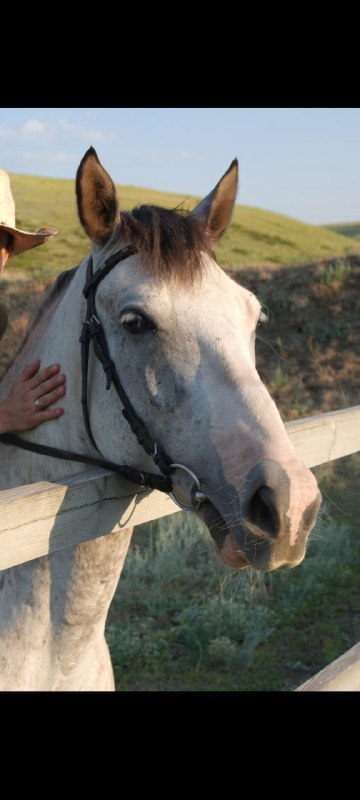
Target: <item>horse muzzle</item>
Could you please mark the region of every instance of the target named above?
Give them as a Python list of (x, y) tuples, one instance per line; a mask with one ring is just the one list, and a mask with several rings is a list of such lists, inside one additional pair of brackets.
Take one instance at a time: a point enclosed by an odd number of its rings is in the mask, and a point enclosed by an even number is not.
[(252, 566), (261, 571), (266, 571), (278, 568), (295, 566), (303, 560), (308, 536), (315, 523), (322, 498), (314, 477), (305, 466), (300, 465), (298, 485), (294, 486), (295, 481), (279, 463), (271, 459), (265, 459), (251, 469), (246, 478), (242, 493), (229, 485), (221, 493), (199, 480), (193, 471), (181, 464), (172, 464), (176, 471), (176, 487), (171, 494), (173, 500), (182, 508), (194, 511), (206, 525), (215, 543), (218, 556), (225, 564), (237, 569)]

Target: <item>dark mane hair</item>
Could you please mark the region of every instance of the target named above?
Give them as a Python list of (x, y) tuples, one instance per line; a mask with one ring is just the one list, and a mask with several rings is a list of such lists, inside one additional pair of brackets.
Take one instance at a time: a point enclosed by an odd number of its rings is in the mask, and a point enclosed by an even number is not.
[(57, 276), (53, 284), (52, 283), (46, 292), (39, 308), (26, 334), (23, 344), (25, 343), (30, 333), (39, 323), (46, 314), (50, 312), (53, 313), (74, 276), (79, 266), (78, 265), (70, 269), (64, 271)]
[(177, 209), (170, 210), (151, 205), (143, 205), (135, 208), (130, 212), (122, 212), (120, 228), (121, 235), (135, 245), (152, 276), (156, 278), (171, 278), (182, 284), (188, 284), (192, 282), (196, 274), (201, 272), (202, 262), (201, 253), (212, 253), (205, 226), (203, 221), (183, 210)]
[(53, 314), (65, 291), (71, 282), (79, 265), (71, 269), (64, 271), (58, 275), (53, 284), (49, 287), (44, 296), (34, 318), (31, 323), (17, 351), (6, 367), (4, 375), (8, 372), (11, 367), (23, 350), (32, 332), (39, 326), (48, 319), (49, 315)]

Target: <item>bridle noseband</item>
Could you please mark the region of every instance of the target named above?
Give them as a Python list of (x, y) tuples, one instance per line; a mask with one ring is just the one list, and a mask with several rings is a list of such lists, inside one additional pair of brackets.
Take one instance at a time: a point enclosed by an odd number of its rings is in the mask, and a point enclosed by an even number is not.
[[(122, 412), (141, 446), (152, 459), (163, 475), (150, 473), (125, 465), (120, 465), (100, 458), (74, 453), (70, 451), (39, 444), (25, 440), (13, 433), (0, 434), (0, 442), (14, 445), (23, 449), (58, 458), (75, 461), (101, 467), (118, 473), (128, 480), (151, 489), (156, 489), (169, 494), (175, 503), (184, 509), (197, 510), (207, 498), (201, 490), (199, 479), (189, 467), (173, 461), (166, 453), (162, 446), (155, 442), (141, 419), (136, 412), (125, 391), (110, 355), (103, 327), (97, 315), (95, 297), (97, 286), (116, 265), (137, 252), (134, 246), (130, 245), (116, 252), (105, 261), (103, 266), (94, 273), (92, 255), (88, 259), (86, 279), (83, 294), (87, 302), (86, 315), (80, 338), (82, 386), (81, 400), (85, 427), (91, 444), (100, 453), (94, 438), (91, 428), (88, 404), (88, 370), (90, 343), (93, 342), (94, 352), (105, 372), (107, 391), (113, 385), (123, 406)], [(176, 469), (180, 469), (192, 479), (191, 505), (185, 505), (174, 496), (171, 475)]]

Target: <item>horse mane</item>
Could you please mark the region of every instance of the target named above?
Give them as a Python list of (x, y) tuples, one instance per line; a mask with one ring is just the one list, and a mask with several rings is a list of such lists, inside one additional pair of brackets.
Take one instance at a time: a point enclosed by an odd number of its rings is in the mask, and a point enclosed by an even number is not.
[(48, 289), (34, 318), (27, 330), (26, 334), (13, 358), (10, 361), (7, 366), (3, 377), (4, 377), (23, 350), (30, 336), (37, 327), (53, 313), (71, 282), (79, 265), (76, 267), (66, 270), (59, 274), (55, 280)]
[(201, 273), (202, 263), (202, 253), (212, 254), (212, 249), (207, 235), (206, 226), (202, 220), (182, 209), (167, 209), (152, 205), (143, 205), (135, 208), (130, 212), (121, 212), (120, 234), (136, 247), (150, 275), (156, 279), (173, 279), (182, 285), (192, 283), (196, 274)]

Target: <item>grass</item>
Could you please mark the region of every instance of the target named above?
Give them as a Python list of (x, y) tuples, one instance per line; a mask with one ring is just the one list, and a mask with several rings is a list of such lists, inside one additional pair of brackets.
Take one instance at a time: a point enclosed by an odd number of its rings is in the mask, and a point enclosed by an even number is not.
[(326, 265), (320, 279), (320, 283), (326, 286), (335, 286), (339, 287), (345, 284), (351, 274), (352, 269), (351, 265), (348, 261), (340, 260), (340, 259)]
[(279, 391), (286, 386), (289, 381), (289, 377), (287, 372), (279, 362), (276, 367), (273, 373), (272, 378), (272, 385), (275, 391)]
[(345, 319), (340, 321), (335, 325), (322, 321), (307, 322), (304, 326), (304, 332), (308, 335), (313, 336), (318, 344), (324, 344), (331, 341), (338, 340), (346, 340), (347, 336), (353, 331), (354, 326), (358, 324), (358, 318), (354, 315), (350, 315)]
[(339, 234), (343, 236), (347, 236), (354, 239), (360, 240), (360, 222), (355, 222), (351, 223), (341, 223), (323, 226), (328, 230)]
[[(358, 521), (346, 516), (332, 497), (325, 506), (310, 540), (306, 559), (298, 569), (277, 572), (264, 576), (229, 571), (216, 560), (211, 539), (203, 527), (187, 512), (137, 528), (110, 613), (107, 628), (107, 637), (115, 670), (117, 688), (121, 690), (283, 691), (293, 689), (358, 641), (360, 633), (360, 530)], [(360, 455), (341, 460), (351, 463), (335, 483), (340, 496), (346, 489), (349, 469), (360, 476)], [(319, 478), (327, 495), (336, 465), (319, 470)]]
[[(296, 220), (260, 209), (236, 205), (231, 225), (217, 248), (219, 263), (228, 267), (256, 264), (284, 265), (307, 263), (333, 256), (343, 256), (354, 249), (354, 244), (349, 238), (326, 228), (304, 224)], [(16, 200), (17, 223), (20, 228), (32, 231), (47, 225), (56, 225), (60, 230), (59, 234), (47, 244), (17, 257), (16, 266), (24, 269), (38, 278), (51, 278), (59, 272), (73, 266), (82, 259), (89, 249), (88, 241), (79, 223), (76, 210), (74, 181), (12, 174), (11, 179), (13, 193)], [(185, 208), (191, 209), (199, 199), (130, 186), (118, 186), (118, 193), (123, 210), (139, 204), (152, 202), (167, 207), (174, 207), (182, 203)], [(209, 176), (209, 190), (212, 179), (215, 184), (217, 176)]]

